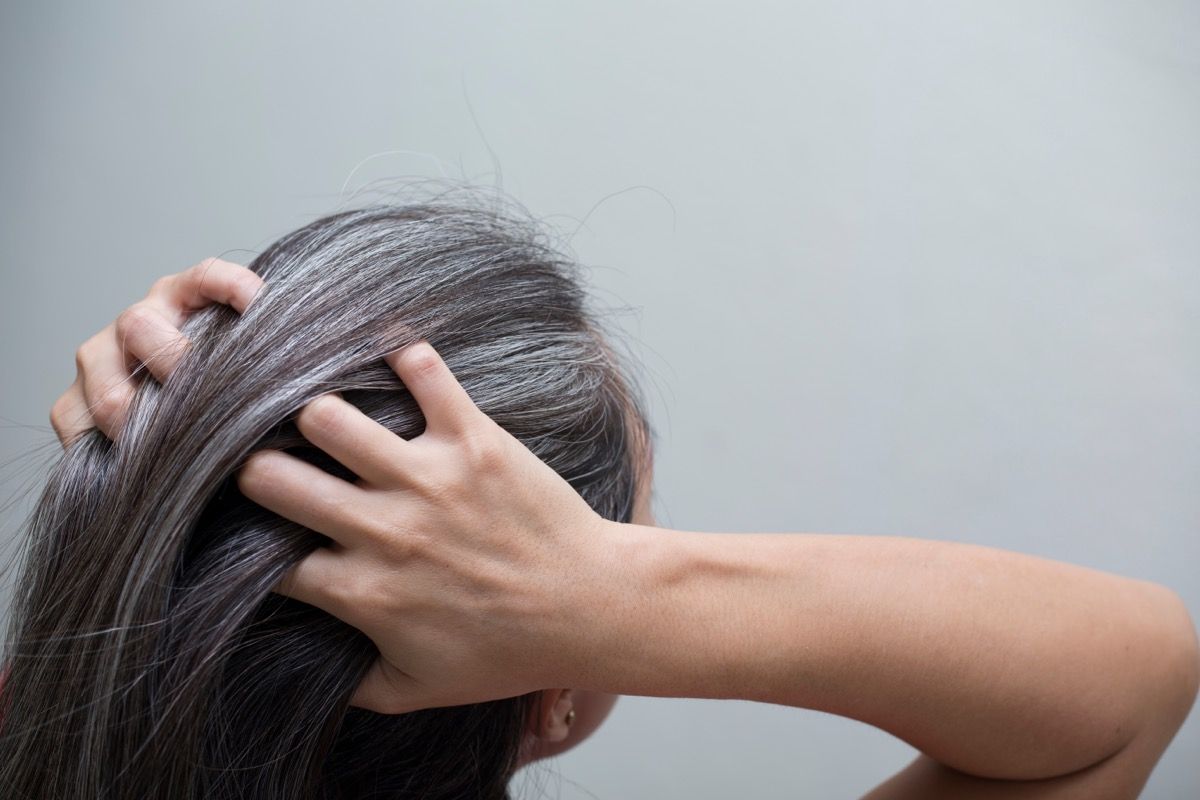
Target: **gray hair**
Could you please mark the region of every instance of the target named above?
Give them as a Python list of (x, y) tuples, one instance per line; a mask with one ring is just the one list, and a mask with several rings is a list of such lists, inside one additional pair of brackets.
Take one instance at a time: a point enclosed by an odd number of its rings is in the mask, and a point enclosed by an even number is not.
[(634, 379), (603, 335), (602, 319), (588, 304), (579, 270), (532, 220), (464, 204), (435, 203), (370, 207), (327, 216), (279, 239), (249, 265), (267, 284), (243, 317), (219, 304), (192, 315), (183, 328), (193, 346), (164, 385), (143, 376), (116, 444), (95, 429), (71, 444), (55, 466), (28, 523), (28, 550), (17, 587), (6, 645), (9, 674), (0, 692), (0, 785), (11, 798), (503, 798), (515, 765), (530, 697), (387, 716), (348, 706), (349, 696), (378, 653), (366, 636), (323, 612), (270, 591), (285, 570), (328, 539), (251, 503), (238, 492), (233, 474), (254, 449), (284, 449), (349, 480), (354, 476), (304, 440), (290, 420), (307, 401), (334, 390), (395, 433), (409, 439), (424, 429), (419, 407), (381, 357), (421, 337), (431, 341), (478, 406), (563, 476), (600, 515), (628, 522), (647, 444), (652, 435)]

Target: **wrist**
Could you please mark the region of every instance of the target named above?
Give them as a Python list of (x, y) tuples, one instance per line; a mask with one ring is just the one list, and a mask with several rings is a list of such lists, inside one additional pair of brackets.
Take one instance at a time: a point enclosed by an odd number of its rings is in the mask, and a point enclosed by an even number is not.
[(644, 526), (601, 519), (595, 527), (587, 531), (585, 556), (579, 559), (575, 579), (559, 609), (567, 625), (568, 640), (564, 650), (563, 674), (557, 685), (616, 694), (639, 694), (630, 688), (637, 683), (636, 671), (641, 663), (647, 640), (654, 635), (646, 619), (657, 602), (657, 574), (664, 556), (652, 530)]
[(606, 521), (599, 538), (599, 562), (574, 603), (579, 624), (571, 686), (616, 694), (679, 697), (731, 697), (730, 688), (738, 679), (731, 674), (736, 663), (737, 611), (728, 601), (721, 584), (738, 569), (721, 549), (725, 536)]

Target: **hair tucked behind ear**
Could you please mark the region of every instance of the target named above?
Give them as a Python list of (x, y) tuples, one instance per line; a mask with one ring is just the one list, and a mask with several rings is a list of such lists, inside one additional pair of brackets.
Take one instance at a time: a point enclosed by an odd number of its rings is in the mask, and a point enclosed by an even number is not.
[(532, 224), (469, 207), (434, 205), (366, 208), (326, 217), (280, 239), (250, 265), (267, 283), (244, 317), (224, 306), (207, 307), (187, 320), (191, 350), (164, 385), (143, 377), (117, 444), (93, 430), (68, 448), (49, 479), (29, 524), (27, 558), (17, 589), (6, 657), (11, 671), (0, 692), (0, 793), (6, 798), (502, 798), (515, 765), (530, 697), (386, 716), (347, 706), (350, 694), (377, 654), (369, 639), (328, 614), (269, 591), (287, 568), (328, 539), (246, 501), (232, 476), (251, 451), (266, 446), (287, 450), (347, 479), (354, 477), (303, 440), (290, 420), (311, 399), (333, 389), (398, 435), (411, 439), (424, 429), (420, 410), (381, 356), (422, 337), (431, 341), (479, 407), (562, 475), (603, 517), (629, 520), (638, 466), (635, 439), (649, 434), (639, 400), (588, 308), (576, 268), (546, 245)]

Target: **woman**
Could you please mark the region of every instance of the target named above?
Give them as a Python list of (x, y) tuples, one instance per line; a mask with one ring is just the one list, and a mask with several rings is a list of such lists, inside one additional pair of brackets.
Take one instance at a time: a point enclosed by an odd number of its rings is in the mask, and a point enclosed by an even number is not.
[[(307, 440), (310, 400), (336, 390), (395, 436), (416, 437), (437, 414), (423, 416), (412, 393), (382, 359), (421, 337), (436, 343), (476, 402), (574, 487), (581, 501), (608, 519), (629, 521), (640, 470), (635, 442), (648, 435), (637, 398), (584, 295), (574, 265), (546, 246), (542, 232), (527, 220), (444, 203), (417, 206), (368, 208), (323, 218), (285, 236), (256, 258), (249, 270), (210, 261), (156, 284), (149, 297), (80, 349), (81, 381), (55, 409), (54, 420), (70, 421), (72, 402), (95, 414), (101, 429), (63, 435), (68, 444), (34, 511), (6, 656), (10, 671), (0, 701), (6, 707), (0, 739), (0, 797), (129, 798), (503, 798), (512, 771), (532, 746), (524, 733), (538, 714), (570, 701), (547, 691), (389, 716), (348, 706), (355, 688), (378, 655), (367, 636), (322, 610), (271, 591), (289, 567), (331, 539), (251, 502), (238, 489), (237, 470), (256, 449), (285, 451), (346, 480), (355, 476)], [(561, 724), (535, 726), (534, 740), (561, 739)], [(186, 351), (168, 337), (181, 324), (190, 341)], [(125, 360), (126, 355), (142, 362), (161, 384)], [(197, 308), (212, 297), (231, 303)]]
[[(636, 481), (632, 514), (604, 514), (487, 411), (487, 398), (428, 339), (389, 352), (385, 359), (418, 404), (426, 425), (419, 435), (402, 436), (360, 411), (350, 394), (325, 393), (304, 405), (295, 422), (304, 439), (329, 459), (323, 464), (270, 447), (259, 449), (235, 474), (241, 494), (277, 515), (328, 537), (270, 584), (277, 594), (324, 612), (363, 632), (378, 650), (346, 699), (357, 708), (394, 720), (516, 697), (530, 697), (516, 764), (575, 745), (601, 722), (617, 694), (751, 699), (831, 712), (874, 724), (916, 746), (922, 753), (910, 766), (872, 792), (869, 798), (1135, 798), (1195, 700), (1200, 666), (1194, 627), (1177, 595), (1154, 584), (991, 548), (910, 538), (801, 534), (720, 534), (657, 530), (648, 512), (650, 441), (627, 391), (620, 393)], [(213, 262), (157, 285), (150, 297), (80, 351), (80, 376), (51, 414), (58, 435), (69, 442), (93, 424), (121, 445), (129, 412), (119, 387), (133, 361), (145, 362), (163, 380), (181, 355), (206, 346), (178, 328), (187, 312), (215, 300), (254, 314), (257, 277), (233, 265)], [(459, 797), (487, 796), (485, 788), (462, 785)], [(20, 688), (4, 698), (20, 702)]]

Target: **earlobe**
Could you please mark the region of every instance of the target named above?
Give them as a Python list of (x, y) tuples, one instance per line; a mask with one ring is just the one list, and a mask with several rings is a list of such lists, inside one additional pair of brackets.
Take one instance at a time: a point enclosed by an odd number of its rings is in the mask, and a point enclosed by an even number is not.
[(535, 711), (530, 720), (530, 732), (539, 739), (546, 742), (560, 742), (567, 738), (576, 716), (574, 705), (574, 694), (572, 689), (548, 689), (541, 693), (535, 707)]

